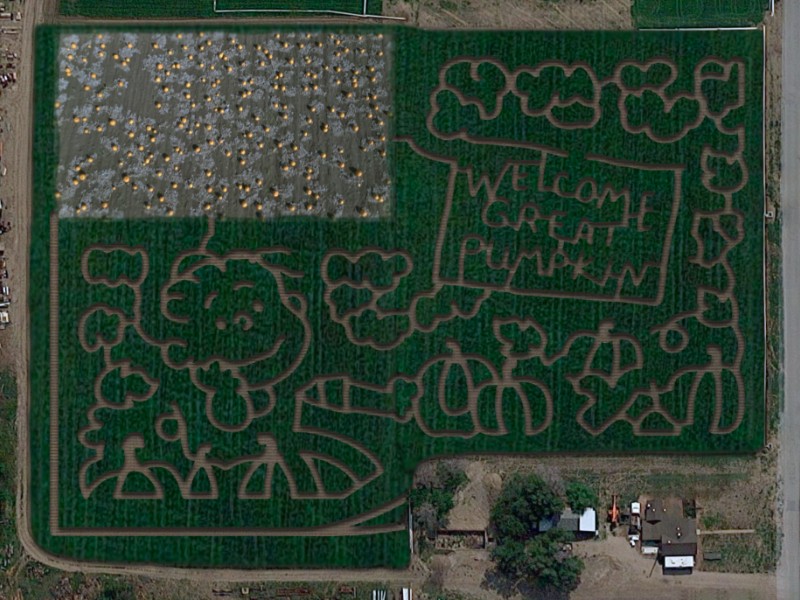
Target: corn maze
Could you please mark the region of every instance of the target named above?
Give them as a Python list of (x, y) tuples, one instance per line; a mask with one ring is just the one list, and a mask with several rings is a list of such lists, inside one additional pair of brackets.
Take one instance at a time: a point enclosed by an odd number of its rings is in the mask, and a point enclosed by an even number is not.
[(468, 453), (754, 452), (764, 441), (763, 187), (762, 170), (762, 40), (760, 32), (640, 33), (429, 32), (405, 28), (338, 29), (138, 27), (42, 27), (37, 38), (35, 197), (31, 270), (32, 365), (30, 409), (29, 524), (34, 540), (46, 552), (78, 561), (225, 568), (407, 566), (409, 559), (406, 497), (416, 466), (427, 458)]

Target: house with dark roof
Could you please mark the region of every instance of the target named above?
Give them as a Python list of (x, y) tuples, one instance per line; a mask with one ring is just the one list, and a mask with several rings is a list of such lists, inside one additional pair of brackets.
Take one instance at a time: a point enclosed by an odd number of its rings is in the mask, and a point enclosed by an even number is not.
[(595, 537), (598, 533), (596, 509), (591, 508), (587, 508), (581, 513), (573, 512), (568, 506), (561, 514), (539, 521), (538, 530), (541, 534), (550, 529), (555, 528), (565, 530), (573, 533), (576, 539), (586, 539), (591, 537)]
[(696, 519), (685, 517), (682, 500), (676, 498), (669, 499), (654, 499), (646, 502), (642, 523), (641, 544), (644, 553), (654, 553), (653, 549), (657, 548), (658, 559), (663, 563), (664, 574), (691, 573), (694, 566), (697, 549), (697, 530)]

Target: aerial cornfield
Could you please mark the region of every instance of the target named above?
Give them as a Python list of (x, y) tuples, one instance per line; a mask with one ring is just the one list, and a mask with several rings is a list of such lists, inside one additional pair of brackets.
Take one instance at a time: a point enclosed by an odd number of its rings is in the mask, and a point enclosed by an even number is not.
[(340, 29), (137, 27), (43, 27), (37, 37), (35, 199), (31, 269), (30, 527), (37, 543), (51, 553), (83, 561), (206, 567), (403, 567), (409, 560), (406, 496), (417, 464), (430, 457), (471, 453), (753, 452), (764, 443), (762, 92), (761, 32), (634, 33), (428, 32), (405, 28)]
[(275, 11), (290, 13), (294, 12), (342, 13), (380, 15), (382, 11), (382, 0), (139, 0), (134, 3), (119, 2), (115, 0), (60, 0), (59, 9), (64, 16), (82, 16), (96, 18), (200, 18), (228, 16), (253, 16), (257, 14), (267, 15), (268, 12)]
[(636, 27), (650, 28), (667, 27), (717, 27), (754, 26), (761, 22), (770, 8), (771, 0), (634, 0), (631, 9), (631, 16)]

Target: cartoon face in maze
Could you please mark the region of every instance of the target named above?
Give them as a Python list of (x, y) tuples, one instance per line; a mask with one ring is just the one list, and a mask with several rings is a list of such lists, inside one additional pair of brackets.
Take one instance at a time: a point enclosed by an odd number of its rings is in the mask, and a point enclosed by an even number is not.
[(289, 376), (306, 355), (311, 335), (307, 314), (307, 302), (303, 295), (287, 289), (287, 282), (303, 275), (279, 264), (281, 251), (233, 251), (220, 256), (202, 248), (197, 252), (180, 257), (174, 262), (170, 279), (161, 291), (161, 311), (175, 325), (162, 348), (162, 358), (174, 369), (188, 369), (195, 385), (206, 393), (208, 400), (208, 417), (216, 427), (229, 431), (242, 431), (254, 418), (269, 413), (276, 399), (272, 386)]

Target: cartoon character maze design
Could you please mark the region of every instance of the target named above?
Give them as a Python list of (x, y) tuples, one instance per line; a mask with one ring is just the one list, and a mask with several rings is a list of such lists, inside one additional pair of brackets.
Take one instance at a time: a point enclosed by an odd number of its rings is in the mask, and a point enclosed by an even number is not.
[[(51, 247), (79, 249), (80, 281), (51, 308), (51, 343), (84, 357), (89, 384), (76, 384), (63, 367), (56, 383), (82, 413), (78, 430), (59, 434), (60, 444), (76, 436), (83, 454), (77, 479), (82, 499), (164, 500), (172, 494), (187, 502), (269, 501), (284, 508), (267, 518), (266, 535), (284, 528), (299, 536), (401, 531), (404, 517), (391, 516), (403, 503), (415, 464), (434, 455), (465, 452), (647, 449), (673, 449), (685, 438), (699, 451), (730, 438), (749, 446), (755, 370), (747, 360), (762, 357), (758, 327), (763, 316), (757, 268), (741, 275), (746, 253), (762, 246), (751, 219), (761, 198), (759, 129), (747, 113), (753, 64), (739, 57), (689, 59), (655, 54), (647, 60), (621, 59), (606, 66), (556, 59), (513, 65), (509, 56), (454, 56), (440, 62), (409, 110), (394, 116), (392, 214), (378, 219), (282, 219), (235, 222), (219, 214), (185, 220), (173, 236), (167, 217), (154, 220), (152, 237), (99, 243), (87, 237), (89, 219), (51, 218)], [(321, 501), (342, 503), (340, 513), (327, 513), (306, 528), (293, 523), (288, 507)], [(53, 259), (62, 267), (75, 258), (62, 251)]]

